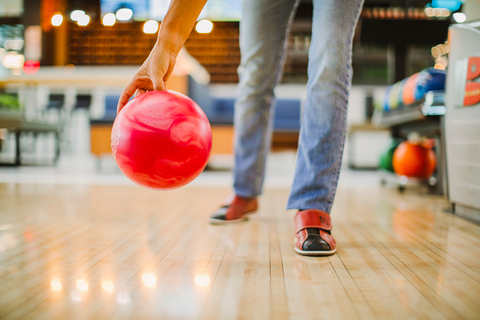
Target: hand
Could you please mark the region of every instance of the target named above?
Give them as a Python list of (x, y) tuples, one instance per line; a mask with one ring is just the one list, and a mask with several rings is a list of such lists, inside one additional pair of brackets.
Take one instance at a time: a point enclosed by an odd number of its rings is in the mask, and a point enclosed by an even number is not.
[(170, 49), (161, 44), (157, 43), (150, 53), (148, 57), (134, 76), (130, 83), (126, 86), (121, 95), (117, 107), (117, 115), (127, 103), (132, 95), (137, 96), (150, 90), (161, 91), (165, 90), (165, 84), (172, 72), (174, 68), (176, 60), (176, 55), (175, 50)]
[(160, 91), (165, 90), (165, 84), (173, 70), (175, 65), (177, 55), (188, 37), (195, 23), (207, 0), (172, 0), (168, 10), (162, 22), (158, 35), (157, 42), (148, 57), (121, 94), (117, 107), (118, 114), (125, 105), (133, 94), (136, 96), (150, 90), (156, 90)]

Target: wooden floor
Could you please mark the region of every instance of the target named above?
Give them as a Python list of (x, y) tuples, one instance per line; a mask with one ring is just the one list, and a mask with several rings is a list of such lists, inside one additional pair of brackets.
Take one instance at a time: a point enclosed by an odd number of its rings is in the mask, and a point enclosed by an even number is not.
[(321, 258), (304, 257), (294, 253), (293, 213), (284, 210), (288, 193), (287, 189), (268, 189), (260, 201), (261, 209), (249, 222), (227, 226), (210, 226), (206, 218), (228, 194), (228, 189), (187, 187), (173, 192), (155, 192), (129, 186), (58, 186), (46, 184), (0, 184), (0, 319), (277, 319), (480, 319), (480, 227), (444, 212), (447, 202), (439, 197), (402, 194), (380, 187), (340, 187), (333, 212), (334, 235), (338, 243), (338, 254)]

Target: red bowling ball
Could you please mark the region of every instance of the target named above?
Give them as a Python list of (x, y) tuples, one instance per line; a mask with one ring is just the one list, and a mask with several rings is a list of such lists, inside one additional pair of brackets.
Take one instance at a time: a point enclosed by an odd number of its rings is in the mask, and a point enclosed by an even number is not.
[(121, 171), (131, 180), (139, 185), (150, 188), (164, 190), (170, 190), (184, 186), (196, 178), (204, 169), (208, 161), (212, 144), (212, 137), (210, 124), (204, 112), (195, 102), (185, 95), (172, 91), (150, 91), (130, 100), (117, 116), (112, 129), (111, 144), (114, 157)]

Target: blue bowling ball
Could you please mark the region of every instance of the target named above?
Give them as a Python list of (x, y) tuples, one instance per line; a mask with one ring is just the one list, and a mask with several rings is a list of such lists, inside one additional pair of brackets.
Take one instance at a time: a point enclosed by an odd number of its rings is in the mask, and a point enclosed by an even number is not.
[(439, 90), (445, 90), (446, 71), (432, 68), (428, 68), (418, 73), (416, 88), (415, 89), (415, 100), (417, 101), (423, 99), (425, 95), (428, 91)]
[(393, 86), (391, 84), (386, 90), (385, 92), (383, 106), (383, 110), (387, 112), (390, 111), (390, 102), (389, 104), (390, 96), (390, 92)]

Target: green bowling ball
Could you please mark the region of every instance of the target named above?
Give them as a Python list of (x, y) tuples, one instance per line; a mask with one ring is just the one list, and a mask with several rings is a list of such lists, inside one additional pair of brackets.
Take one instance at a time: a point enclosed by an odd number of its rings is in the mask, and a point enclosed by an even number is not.
[(393, 155), (395, 151), (399, 144), (403, 142), (403, 140), (401, 139), (391, 139), (391, 141), (385, 146), (380, 155), (378, 168), (383, 170), (391, 172), (394, 172), (393, 165)]

